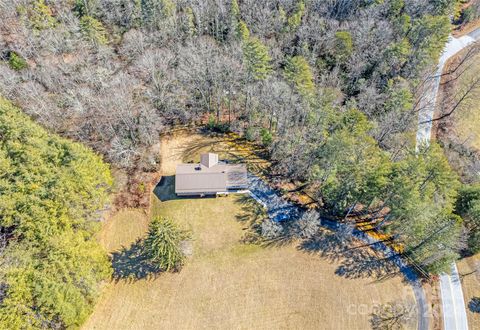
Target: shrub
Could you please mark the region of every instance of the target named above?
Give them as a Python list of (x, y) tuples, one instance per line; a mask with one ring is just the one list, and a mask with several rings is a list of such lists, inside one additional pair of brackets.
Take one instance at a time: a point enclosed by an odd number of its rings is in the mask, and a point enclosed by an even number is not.
[(478, 18), (478, 16), (473, 6), (470, 6), (463, 11), (461, 15), (461, 22), (465, 24), (473, 21)]
[(216, 125), (216, 121), (215, 118), (211, 113), (208, 120), (207, 127), (208, 129), (212, 130), (214, 129)]
[(266, 239), (274, 239), (280, 237), (283, 233), (284, 232), (283, 228), (280, 223), (274, 221), (270, 219), (267, 219), (262, 222), (261, 227), (261, 236)]
[(37, 0), (26, 6), (18, 6), (17, 11), (20, 15), (27, 18), (31, 26), (36, 30), (42, 30), (54, 27), (56, 23), (56, 19), (53, 17), (52, 12), (49, 6), (45, 2), (45, 0)]
[(207, 128), (208, 129), (215, 132), (225, 133), (229, 132), (230, 128), (230, 125), (227, 123), (223, 123), (217, 122), (214, 116), (210, 114), (209, 119), (209, 120), (206, 126)]
[(25, 59), (21, 56), (14, 52), (10, 52), (9, 59), (9, 66), (14, 70), (20, 71), (21, 70), (28, 67), (28, 65)]
[(255, 141), (258, 135), (257, 129), (254, 127), (248, 127), (245, 131), (244, 136), (246, 140), (251, 141)]
[(295, 228), (295, 234), (302, 238), (308, 239), (313, 237), (318, 231), (320, 226), (320, 218), (318, 212), (313, 210), (303, 213), (302, 216), (297, 220), (296, 220), (294, 228)]
[(304, 57), (300, 56), (295, 56), (288, 59), (286, 62), (284, 75), (287, 80), (294, 85), (301, 95), (308, 97), (314, 96), (315, 89), (314, 76), (310, 67), (307, 61)]
[(295, 30), (296, 29), (301, 25), (301, 21), (303, 16), (305, 13), (305, 5), (303, 1), (299, 1), (301, 2), (298, 2), (297, 7), (295, 11), (291, 17), (289, 17), (287, 21), (289, 26), (291, 30)]
[(273, 139), (272, 136), (271, 132), (268, 129), (262, 128), (260, 134), (261, 136), (262, 144), (266, 146), (270, 145)]
[(250, 38), (250, 32), (246, 24), (243, 20), (239, 20), (238, 24), (237, 25), (237, 35), (239, 39), (245, 42)]
[(339, 31), (335, 33), (336, 43), (336, 54), (339, 60), (344, 60), (348, 57), (349, 57), (353, 50), (353, 43), (351, 34), (347, 31)]

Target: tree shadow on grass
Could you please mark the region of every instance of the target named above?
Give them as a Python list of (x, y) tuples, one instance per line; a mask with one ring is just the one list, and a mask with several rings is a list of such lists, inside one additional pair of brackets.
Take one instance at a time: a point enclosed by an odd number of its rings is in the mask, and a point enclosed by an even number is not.
[(186, 160), (192, 162), (199, 162), (201, 153), (211, 152), (215, 153), (220, 154), (221, 157), (227, 157), (230, 161), (235, 162), (239, 161), (239, 158), (232, 148), (224, 144), (228, 143), (229, 138), (221, 135), (209, 133), (210, 132), (198, 132), (205, 138), (191, 141), (188, 145), (183, 147), (180, 151), (177, 156), (181, 159)]
[(204, 152), (218, 152), (218, 150), (215, 150), (215, 146), (218, 145), (218, 141), (209, 138), (208, 136), (209, 140), (193, 141), (187, 146), (183, 147), (179, 155), (181, 159), (196, 162), (200, 161), (200, 154)]
[(144, 252), (142, 239), (139, 239), (129, 247), (124, 247), (120, 250), (112, 254), (112, 264), (113, 272), (112, 277), (115, 282), (123, 281), (131, 282), (143, 279), (155, 279), (160, 273), (160, 269), (151, 265), (148, 261), (148, 259)]
[[(381, 282), (402, 274), (394, 258), (386, 257), (381, 249), (382, 243), (367, 244), (353, 237), (353, 228), (348, 226), (339, 226), (334, 230), (320, 228), (313, 238), (300, 240), (298, 249), (303, 252), (318, 256), (338, 265), (335, 274), (342, 277), (351, 279), (364, 278), (371, 278), (375, 282)], [(262, 230), (261, 225), (268, 217), (265, 209), (249, 196), (245, 195), (236, 201), (242, 205), (242, 212), (237, 216), (237, 220), (245, 225), (245, 233), (244, 242), (253, 243), (267, 247), (277, 247), (299, 242), (299, 238), (295, 233), (294, 221), (287, 221), (281, 222), (283, 229), (283, 235), (269, 239), (262, 237)]]
[(468, 304), (468, 306), (469, 310), (473, 313), (480, 313), (480, 297), (473, 297)]
[(255, 166), (264, 164), (267, 157), (267, 153), (266, 149), (258, 146), (254, 148), (249, 149), (247, 153), (243, 152), (235, 147), (235, 145), (245, 145), (246, 140), (242, 138), (237, 138), (227, 135), (213, 133), (207, 130), (203, 130), (199, 132), (205, 139), (195, 140), (191, 141), (187, 146), (182, 146), (177, 154), (178, 158), (191, 162), (200, 162), (200, 153), (211, 152), (219, 154), (222, 159), (224, 158), (233, 163), (246, 163), (250, 166)]
[(350, 237), (349, 229), (343, 230), (333, 231), (321, 228), (314, 238), (304, 241), (299, 245), (298, 249), (307, 253), (320, 256), (332, 263), (340, 263), (335, 272), (339, 276), (351, 279), (364, 278), (373, 278), (375, 282), (385, 281), (402, 273), (400, 269), (392, 258), (386, 256), (381, 252), (373, 250), (374, 244), (365, 244)]

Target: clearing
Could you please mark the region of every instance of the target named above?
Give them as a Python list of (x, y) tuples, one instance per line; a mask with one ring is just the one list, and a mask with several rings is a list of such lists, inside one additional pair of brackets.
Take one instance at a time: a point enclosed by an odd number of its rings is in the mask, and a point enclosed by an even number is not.
[[(480, 92), (477, 87), (464, 99), (462, 104), (455, 111), (452, 115), (436, 123), (438, 126), (437, 136), (443, 145), (446, 155), (451, 165), (460, 175), (463, 182), (470, 183), (477, 181), (478, 165), (480, 161), (480, 117), (478, 113), (480, 110), (480, 103), (477, 101), (480, 96)], [(471, 58), (457, 70), (463, 73), (458, 80), (455, 73), (450, 76), (445, 76), (443, 86), (440, 90), (442, 97), (439, 99), (446, 104), (445, 111), (449, 111), (457, 100), (465, 93), (480, 74), (480, 53)], [(460, 55), (456, 57), (448, 64), (452, 72), (465, 55), (466, 50)], [(441, 111), (437, 116), (443, 114)]]
[[(175, 165), (181, 161), (196, 160), (200, 152), (209, 151), (219, 152), (222, 158), (222, 146), (227, 146), (224, 154), (237, 155), (231, 148), (231, 143), (197, 134), (183, 135), (163, 140), (162, 147), (162, 171), (165, 176), (152, 196), (151, 216), (160, 215), (171, 218), (184, 228), (191, 229), (193, 234), (193, 253), (180, 273), (159, 275), (156, 279), (122, 280), (108, 284), (92, 315), (83, 329), (196, 329), (200, 328), (217, 329), (365, 329), (370, 327), (369, 321), (376, 305), (389, 302), (403, 300), (414, 302), (412, 288), (403, 282), (401, 276), (388, 277), (381, 280), (364, 272), (357, 276), (339, 272), (339, 267), (356, 261), (323, 257), (318, 253), (307, 253), (299, 249), (295, 243), (265, 247), (243, 243), (243, 239), (250, 231), (249, 221), (255, 215), (250, 199), (239, 195), (217, 198), (176, 198), (173, 193), (173, 177)], [(146, 215), (140, 211), (126, 210), (118, 213), (105, 224), (101, 242), (113, 253), (131, 244), (145, 233), (148, 223)], [(265, 166), (258, 158), (251, 156), (250, 160), (259, 166)]]
[(467, 312), (468, 324), (471, 329), (478, 329), (477, 325), (480, 325), (480, 304), (475, 304), (474, 298), (480, 298), (480, 254), (463, 259), (457, 263), (458, 271), (462, 282), (462, 286)]
[[(480, 151), (480, 118), (479, 114), (480, 110), (480, 104), (477, 97), (470, 97), (462, 107), (455, 114), (453, 120), (455, 121), (454, 126), (454, 130), (458, 137), (463, 142), (469, 147), (477, 152)], [(464, 74), (460, 80), (459, 87), (457, 87), (461, 90), (465, 89), (469, 82), (480, 75), (480, 53), (471, 60), (472, 64)], [(475, 96), (478, 96), (478, 92), (474, 92)]]

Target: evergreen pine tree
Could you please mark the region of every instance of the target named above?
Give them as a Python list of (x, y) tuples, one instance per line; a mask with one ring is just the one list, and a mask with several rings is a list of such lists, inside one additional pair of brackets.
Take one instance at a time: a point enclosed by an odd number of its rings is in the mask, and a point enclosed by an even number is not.
[(186, 231), (179, 229), (175, 223), (168, 219), (160, 217), (153, 219), (150, 224), (148, 234), (144, 244), (145, 254), (149, 257), (151, 264), (163, 271), (177, 270), (184, 264), (185, 256), (180, 247), (181, 242), (189, 238), (190, 234)]
[(244, 61), (248, 72), (251, 77), (256, 80), (264, 80), (270, 75), (273, 70), (271, 63), (271, 58), (268, 52), (268, 48), (258, 39), (253, 37), (249, 39), (244, 46), (243, 51), (244, 57)]

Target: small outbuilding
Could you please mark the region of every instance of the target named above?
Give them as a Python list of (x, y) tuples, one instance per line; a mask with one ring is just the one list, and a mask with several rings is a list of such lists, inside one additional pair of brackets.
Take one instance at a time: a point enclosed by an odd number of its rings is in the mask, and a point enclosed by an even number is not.
[(200, 196), (222, 194), (246, 189), (248, 188), (247, 169), (245, 164), (229, 164), (218, 159), (218, 155), (213, 153), (207, 153), (201, 155), (200, 163), (186, 164), (177, 165), (175, 183), (175, 193), (179, 196)]

